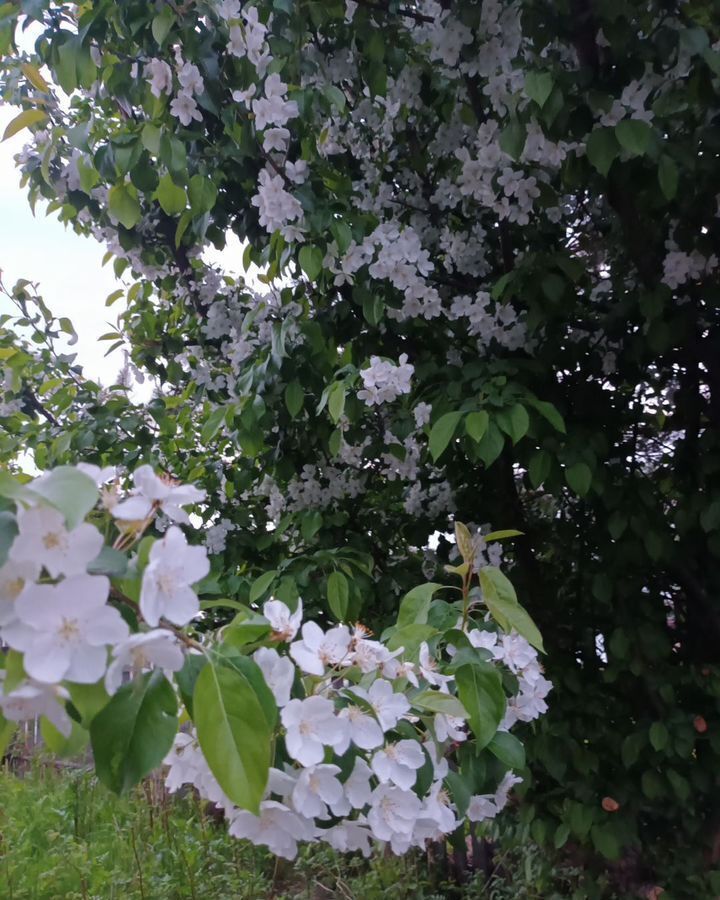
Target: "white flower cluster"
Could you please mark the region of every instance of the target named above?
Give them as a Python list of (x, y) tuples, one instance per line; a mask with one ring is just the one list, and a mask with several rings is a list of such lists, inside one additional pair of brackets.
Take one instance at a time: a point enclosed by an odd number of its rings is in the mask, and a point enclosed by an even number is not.
[[(253, 655), (280, 709), (284, 749), (274, 761), (258, 816), (238, 808), (224, 795), (208, 767), (194, 733), (179, 733), (166, 760), (169, 766), (166, 783), (171, 792), (188, 783), (225, 811), (230, 834), (268, 847), (274, 854), (293, 860), (300, 842), (324, 841), (337, 850), (370, 853), (372, 841), (387, 842), (394, 853), (401, 854), (453, 832), (463, 820), (445, 782), (450, 770), (446, 755), (470, 737), (463, 716), (425, 712), (426, 731), (417, 728), (423, 713), (412, 708), (419, 694), (451, 699), (454, 677), (440, 672), (439, 662), (423, 642), (417, 663), (405, 658), (402, 648), (391, 652), (381, 641), (372, 640), (362, 626), (337, 625), (325, 631), (315, 622), (302, 623), (302, 604), (293, 612), (281, 601), (269, 600), (262, 610), (272, 629), (272, 647), (260, 647)], [(493, 661), (508, 667), (521, 683), (521, 693), (513, 699), (501, 728), (508, 729), (516, 720), (529, 721), (545, 710), (543, 699), (552, 685), (542, 676), (536, 653), (523, 637), (474, 628), (468, 635), (473, 646), (486, 650)], [(471, 822), (492, 819), (505, 806), (510, 788), (521, 780), (509, 771), (492, 793), (472, 795), (465, 815)], [(303, 687), (303, 696), (292, 696), (300, 683)]]
[[(170, 105), (170, 113), (177, 118), (183, 126), (188, 126), (194, 121), (202, 121), (202, 116), (199, 110), (195, 97), (203, 94), (205, 90), (204, 81), (197, 66), (189, 62), (184, 61), (178, 51), (176, 55), (176, 75), (180, 88)], [(145, 65), (144, 74), (149, 83), (151, 92), (155, 97), (160, 98), (163, 93), (171, 95), (173, 91), (173, 71), (170, 65), (165, 61), (154, 57)]]
[[(41, 488), (53, 478), (51, 473), (36, 479), (37, 495), (29, 491), (18, 500), (17, 519), (18, 533), (8, 551), (8, 559), (0, 569), (0, 642), (23, 654), (23, 667), (28, 679), (12, 685), (5, 679), (5, 693), (0, 695), (0, 711), (13, 722), (43, 714), (66, 736), (72, 725), (62, 702), (68, 697), (61, 681), (90, 685), (104, 678), (109, 694), (119, 689), (124, 669), (138, 671), (155, 665), (169, 672), (181, 669), (185, 654), (173, 633), (159, 626), (163, 620), (183, 627), (199, 613), (199, 601), (191, 586), (207, 575), (209, 565), (205, 548), (189, 545), (182, 531), (173, 524), (161, 539), (153, 543), (143, 572), (138, 606), (141, 617), (151, 630), (130, 634), (128, 625), (116, 607), (111, 604), (110, 580), (105, 574), (91, 574), (94, 565), (102, 561), (103, 536), (95, 525), (85, 522), (70, 528), (61, 510), (42, 502)], [(114, 488), (103, 492), (104, 507), (110, 508), (124, 534), (143, 532), (155, 513), (161, 511), (173, 521), (190, 521), (182, 506), (202, 500), (204, 492), (157, 477), (149, 466), (138, 467), (131, 496), (118, 502)], [(113, 477), (110, 471), (81, 464), (76, 468), (93, 487)]]
[(677, 249), (671, 249), (667, 254), (663, 263), (663, 276), (662, 280), (670, 289), (675, 289), (689, 281), (698, 281), (703, 275), (711, 273), (718, 267), (718, 258), (713, 254), (709, 259), (696, 250), (689, 254)]
[(401, 354), (397, 364), (377, 356), (371, 357), (369, 366), (360, 372), (364, 387), (356, 395), (369, 406), (391, 402), (401, 395), (411, 393), (411, 379), (415, 368), (407, 362), (407, 354)]

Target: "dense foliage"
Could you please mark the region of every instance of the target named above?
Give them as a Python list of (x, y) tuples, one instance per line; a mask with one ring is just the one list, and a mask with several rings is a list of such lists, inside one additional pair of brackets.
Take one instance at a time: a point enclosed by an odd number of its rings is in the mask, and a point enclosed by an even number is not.
[[(531, 736), (535, 776), (523, 812), (540, 842), (584, 844), (622, 863), (629, 884), (658, 879), (680, 896), (702, 896), (716, 841), (720, 613), (718, 609), (720, 357), (717, 353), (720, 23), (713, 0), (629, 2), (326, 2), (67, 3), (24, 0), (0, 6), (5, 98), (24, 109), (10, 130), (29, 126), (34, 135), (20, 160), (33, 203), (44, 197), (71, 226), (105, 241), (127, 288), (107, 300), (128, 303), (108, 341), (129, 348), (133, 364), (158, 386), (151, 402), (136, 407), (126, 386), (103, 388), (86, 380), (50, 348), (24, 349), (7, 333), (4, 457), (31, 447), (40, 468), (82, 457), (99, 464), (150, 461), (208, 490), (207, 536), (218, 593), (246, 601), (256, 576), (271, 571), (266, 587), (291, 606), (301, 593), (307, 610), (389, 624), (402, 594), (454, 554), (450, 518), (523, 530), (506, 562), (546, 637), (549, 674), (556, 686), (552, 717)], [(252, 291), (240, 273), (222, 274), (201, 260), (207, 241), (222, 247), (230, 230), (246, 242), (242, 267), (260, 266), (267, 292)], [(24, 323), (43, 314), (27, 284), (16, 291)], [(29, 25), (40, 33), (32, 56), (16, 52), (15, 30)]]

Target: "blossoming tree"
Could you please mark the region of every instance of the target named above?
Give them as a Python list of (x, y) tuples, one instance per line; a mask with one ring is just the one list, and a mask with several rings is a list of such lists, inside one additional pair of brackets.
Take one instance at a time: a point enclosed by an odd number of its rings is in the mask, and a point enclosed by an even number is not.
[[(3, 334), (5, 460), (30, 447), (39, 469), (84, 461), (136, 470), (148, 462), (207, 492), (197, 509), (211, 566), (201, 594), (255, 607), (271, 595), (293, 612), (300, 602), (325, 635), (325, 620), (394, 628), (401, 597), (458, 559), (452, 519), (523, 530), (502, 561), (498, 543), (475, 545), (474, 567), (514, 566), (513, 577), (546, 635), (554, 690), (553, 712), (530, 738), (535, 778), (523, 813), (539, 842), (588, 844), (610, 859), (639, 845), (642, 865), (675, 874), (662, 849), (671, 836), (700, 893), (708, 887), (692, 851), (713, 841), (714, 774), (720, 742), (707, 722), (717, 715), (719, 509), (717, 424), (720, 399), (716, 320), (718, 220), (717, 131), (720, 23), (711, 0), (646, 3), (538, 0), (325, 2), (283, 0), (81, 4), (23, 0), (0, 6), (4, 97), (20, 109), (8, 133), (29, 127), (32, 138), (18, 160), (33, 203), (43, 199), (70, 226), (103, 241), (123, 286), (105, 302), (123, 306), (107, 344), (129, 351), (133, 371), (157, 388), (148, 404), (134, 404), (126, 383), (104, 388), (83, 377), (57, 339), (73, 333), (70, 321), (54, 319), (29, 282), (7, 290), (31, 343)], [(180, 581), (165, 581), (161, 551), (146, 623), (160, 622)], [(308, 666), (325, 639), (307, 623), (293, 662)], [(233, 233), (244, 247), (224, 271), (207, 262), (207, 247), (224, 248)], [(181, 541), (168, 504), (151, 527), (169, 541)], [(227, 622), (227, 607), (205, 609), (202, 627)], [(32, 55), (17, 50), (22, 29), (36, 37)], [(327, 770), (322, 779), (326, 807), (338, 793)], [(155, 501), (139, 482), (131, 503)], [(285, 727), (315, 724), (290, 711)], [(278, 783), (278, 803), (295, 791)]]
[[(0, 491), (7, 501), (3, 525), (11, 537), (0, 572), (0, 637), (6, 645), (0, 697), (2, 743), (6, 746), (18, 721), (39, 716), (45, 741), (54, 752), (77, 752), (89, 738), (99, 778), (116, 793), (127, 790), (163, 761), (169, 763), (167, 781), (170, 791), (188, 783), (226, 813), (230, 834), (266, 845), (279, 856), (294, 858), (299, 841), (325, 841), (338, 850), (371, 853), (371, 841), (388, 842), (396, 854), (462, 830), (464, 822), (490, 821), (504, 806), (524, 760), (523, 745), (509, 731), (519, 721), (529, 722), (545, 711), (550, 682), (542, 675), (534, 647), (542, 648), (540, 636), (499, 568), (477, 565), (477, 547), (465, 525), (456, 525), (463, 561), (451, 571), (462, 579), (459, 600), (437, 598), (443, 584), (421, 584), (401, 601), (396, 623), (376, 641), (362, 625), (304, 623), (301, 599), (292, 611), (282, 600), (268, 599), (260, 610), (229, 599), (208, 602), (230, 610), (234, 618), (216, 635), (191, 636), (188, 626), (203, 619), (195, 587), (211, 569), (206, 548), (189, 544), (180, 525), (171, 524), (159, 539), (148, 534), (158, 514), (188, 525), (187, 505), (205, 500), (204, 492), (160, 479), (147, 464), (135, 470), (131, 494), (123, 500), (114, 471), (80, 463), (77, 467), (60, 466), (30, 481), (5, 474)], [(178, 705), (192, 728), (179, 731)], [(97, 490), (112, 477), (114, 486)]]

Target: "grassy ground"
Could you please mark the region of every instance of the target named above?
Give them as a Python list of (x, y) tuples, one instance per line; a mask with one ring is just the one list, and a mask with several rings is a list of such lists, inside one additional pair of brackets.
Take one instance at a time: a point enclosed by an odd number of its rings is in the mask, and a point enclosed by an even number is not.
[(225, 828), (192, 797), (167, 798), (160, 783), (148, 782), (127, 798), (112, 798), (89, 772), (70, 769), (59, 771), (38, 761), (22, 776), (0, 768), (0, 900), (237, 900), (257, 900), (261, 898), (324, 900), (432, 900), (454, 896), (477, 900), (520, 900), (583, 897), (574, 884), (574, 872), (551, 876), (540, 851), (525, 843), (521, 854), (510, 849), (504, 856), (502, 874), (488, 884), (483, 877), (464, 887), (460, 893), (430, 875), (439, 871), (420, 854), (399, 858), (380, 855), (368, 862), (359, 857), (342, 856), (320, 847), (306, 847), (294, 863), (277, 863), (268, 853), (228, 837)]

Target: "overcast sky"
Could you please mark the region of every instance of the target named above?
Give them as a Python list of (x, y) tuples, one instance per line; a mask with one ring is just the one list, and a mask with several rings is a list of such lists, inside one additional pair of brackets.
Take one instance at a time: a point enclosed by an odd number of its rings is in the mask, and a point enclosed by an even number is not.
[[(19, 277), (39, 283), (39, 291), (54, 314), (70, 317), (80, 338), (74, 349), (90, 377), (101, 377), (104, 382), (111, 382), (124, 361), (120, 351), (105, 360), (103, 355), (109, 344), (97, 344), (98, 336), (110, 330), (107, 323), (114, 317), (113, 308), (107, 310), (104, 305), (105, 297), (118, 287), (111, 265), (101, 266), (105, 249), (93, 240), (80, 237), (57, 220), (56, 214), (46, 217), (44, 204), (38, 203), (34, 217), (28, 204), (26, 191), (19, 186), (20, 176), (14, 165), (13, 157), (30, 137), (27, 128), (0, 144), (0, 267), (6, 287), (11, 287)], [(18, 111), (12, 107), (0, 106), (0, 135)], [(6, 300), (2, 307), (4, 313), (9, 305)]]

